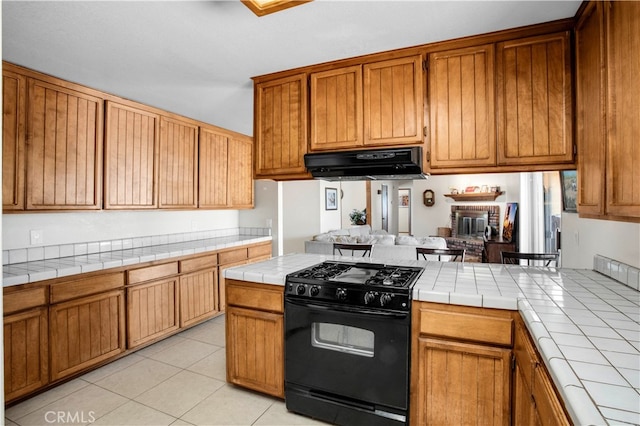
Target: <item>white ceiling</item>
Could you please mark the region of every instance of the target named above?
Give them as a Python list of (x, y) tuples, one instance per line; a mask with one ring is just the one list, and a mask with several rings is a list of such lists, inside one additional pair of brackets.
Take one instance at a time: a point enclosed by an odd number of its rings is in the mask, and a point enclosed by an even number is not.
[(221, 1), (64, 1), (3, 1), (2, 6), (2, 59), (118, 95), (247, 134), (252, 134), (253, 95), (250, 77), (317, 63), (575, 16), (581, 0), (561, 1), (356, 1), (319, 0), (259, 18), (237, 0)]

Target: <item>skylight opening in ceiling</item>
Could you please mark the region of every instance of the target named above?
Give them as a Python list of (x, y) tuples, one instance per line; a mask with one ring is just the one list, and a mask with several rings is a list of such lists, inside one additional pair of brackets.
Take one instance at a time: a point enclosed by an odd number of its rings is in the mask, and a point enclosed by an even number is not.
[(246, 6), (259, 17), (286, 9), (306, 3), (313, 1), (314, 0), (241, 0), (244, 5)]

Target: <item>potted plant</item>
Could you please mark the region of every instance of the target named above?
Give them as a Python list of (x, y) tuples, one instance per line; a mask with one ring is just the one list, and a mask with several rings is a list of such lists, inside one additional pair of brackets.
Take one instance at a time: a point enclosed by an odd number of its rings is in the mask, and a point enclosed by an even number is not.
[(361, 210), (355, 209), (353, 209), (353, 210), (349, 215), (352, 224), (355, 225), (364, 225), (366, 222), (366, 209)]

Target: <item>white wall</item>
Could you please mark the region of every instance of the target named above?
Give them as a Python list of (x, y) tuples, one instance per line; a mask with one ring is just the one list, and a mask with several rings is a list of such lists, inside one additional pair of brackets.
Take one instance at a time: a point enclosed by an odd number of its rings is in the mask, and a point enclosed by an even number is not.
[(279, 240), (277, 237), (281, 230), (281, 224), (278, 217), (279, 211), (279, 202), (280, 184), (278, 182), (270, 180), (254, 180), (254, 199), (255, 209), (239, 210), (239, 227), (264, 227), (271, 228), (273, 240), (272, 241), (272, 252), (275, 257), (280, 254)]
[(2, 231), (3, 250), (31, 247), (30, 240), (30, 230), (42, 231), (43, 240), (41, 245), (53, 245), (134, 237), (206, 230), (233, 228), (238, 227), (238, 210), (168, 211), (103, 211), (94, 212), (6, 214), (2, 215)]
[(561, 238), (562, 266), (567, 268), (588, 269), (593, 269), (593, 255), (598, 254), (640, 268), (640, 224), (636, 223), (580, 218), (574, 213), (562, 213), (562, 234)]
[[(366, 181), (347, 181), (345, 182), (340, 182), (339, 191), (341, 191), (341, 198), (339, 204), (339, 208), (341, 211), (341, 220), (339, 228), (347, 228), (352, 227), (349, 215), (354, 209), (360, 210), (364, 210), (367, 204), (366, 189)], [(371, 212), (366, 212), (370, 219)]]
[(281, 206), (282, 226), (282, 245), (284, 254), (299, 252), (304, 252), (304, 241), (317, 234), (322, 233), (322, 211), (324, 211), (324, 190), (321, 186), (320, 181), (314, 180), (282, 182), (282, 202)]

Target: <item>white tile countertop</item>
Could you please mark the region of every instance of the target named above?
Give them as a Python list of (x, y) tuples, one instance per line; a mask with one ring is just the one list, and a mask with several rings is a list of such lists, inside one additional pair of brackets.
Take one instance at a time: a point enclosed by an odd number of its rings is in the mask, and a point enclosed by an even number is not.
[[(576, 425), (627, 424), (640, 424), (640, 292), (609, 277), (591, 270), (524, 267), (513, 265), (392, 260), (392, 264), (425, 266), (425, 270), (414, 287), (413, 298), (417, 300), (520, 311), (529, 330)], [(257, 263), (226, 269), (226, 278), (278, 285), (283, 285), (287, 274), (329, 259), (380, 263), (380, 259), (338, 257), (314, 254), (292, 254)]]
[[(233, 234), (198, 239), (173, 241), (171, 238), (149, 239), (148, 245), (143, 245), (147, 242), (142, 238), (139, 246), (133, 242), (130, 247), (127, 243), (118, 245), (116, 250), (113, 244), (106, 245), (100, 242), (71, 245), (67, 248), (58, 248), (57, 254), (61, 257), (54, 257), (7, 264), (3, 264), (3, 279), (2, 283), (4, 287), (90, 272), (154, 261), (218, 250), (272, 240), (271, 235), (255, 235)], [(18, 255), (20, 250), (13, 250)], [(95, 250), (90, 246), (95, 244)], [(15, 253), (8, 253), (16, 257)]]

